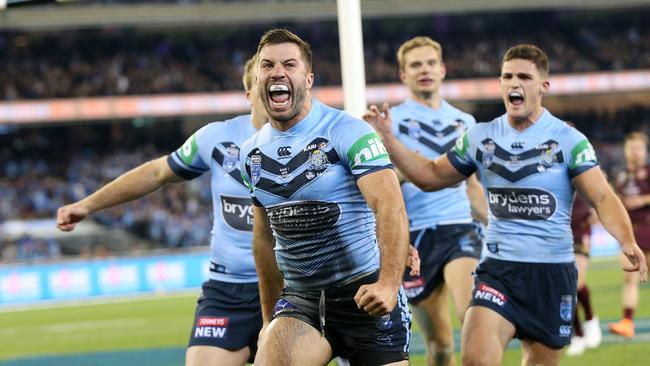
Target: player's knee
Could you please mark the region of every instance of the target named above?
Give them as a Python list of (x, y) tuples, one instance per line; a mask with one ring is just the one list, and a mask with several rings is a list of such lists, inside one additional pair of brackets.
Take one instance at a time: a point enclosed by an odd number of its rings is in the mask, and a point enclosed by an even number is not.
[(489, 353), (463, 352), (461, 356), (462, 364), (464, 366), (494, 366), (499, 364), (499, 361), (493, 357), (494, 356)]
[(453, 351), (454, 353), (453, 345), (449, 344), (445, 345), (435, 345), (435, 349), (431, 349), (431, 361), (433, 361), (429, 363), (438, 366), (445, 366), (450, 364), (450, 361), (453, 357)]

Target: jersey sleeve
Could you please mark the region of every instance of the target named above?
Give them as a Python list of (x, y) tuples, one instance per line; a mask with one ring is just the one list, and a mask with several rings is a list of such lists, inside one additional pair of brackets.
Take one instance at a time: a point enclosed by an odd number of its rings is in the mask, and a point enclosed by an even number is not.
[(476, 170), (478, 166), (475, 159), (474, 160), (472, 152), (477, 148), (471, 145), (470, 138), (476, 127), (471, 127), (463, 133), (457, 140), (454, 147), (446, 153), (450, 162), (458, 172), (468, 177), (472, 175)]
[(378, 135), (370, 125), (363, 121), (345, 115), (339, 120), (335, 124), (330, 131), (331, 143), (344, 164), (346, 164), (356, 180), (365, 175), (382, 169), (393, 168), (387, 151)]
[(580, 132), (574, 128), (569, 128), (570, 133), (565, 134), (566, 141), (564, 145), (569, 150), (564, 152), (567, 157), (567, 165), (570, 178), (573, 178), (598, 165), (598, 161), (593, 147), (586, 137)]
[(188, 138), (184, 144), (168, 156), (167, 161), (173, 172), (177, 175), (188, 180), (195, 178), (199, 176), (210, 169), (209, 163), (209, 157), (206, 157), (206, 152), (210, 150), (209, 145), (210, 141), (209, 134), (209, 130), (210, 124), (201, 128)]

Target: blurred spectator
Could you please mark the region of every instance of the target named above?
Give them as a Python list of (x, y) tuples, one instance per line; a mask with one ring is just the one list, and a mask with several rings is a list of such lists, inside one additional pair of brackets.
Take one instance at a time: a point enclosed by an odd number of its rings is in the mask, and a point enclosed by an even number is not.
[[(32, 33), (0, 32), (0, 95), (4, 100), (142, 94), (208, 92), (240, 89), (243, 60), (253, 53), (261, 34), (270, 27), (283, 26), (293, 30), (311, 43), (315, 60), (316, 85), (340, 85), (340, 62), (337, 23), (332, 21), (288, 24), (272, 24), (172, 30), (110, 29)], [(547, 12), (496, 14), (442, 15), (403, 19), (371, 19), (363, 22), (367, 83), (398, 82), (394, 52), (403, 41), (415, 35), (428, 35), (444, 44), (448, 79), (476, 77), (493, 77), (499, 74), (500, 58), (507, 48), (516, 43), (534, 43), (546, 51), (552, 61), (551, 73), (601, 71), (650, 68), (650, 23), (645, 21), (650, 15), (650, 8), (617, 11), (616, 16), (611, 12)]]

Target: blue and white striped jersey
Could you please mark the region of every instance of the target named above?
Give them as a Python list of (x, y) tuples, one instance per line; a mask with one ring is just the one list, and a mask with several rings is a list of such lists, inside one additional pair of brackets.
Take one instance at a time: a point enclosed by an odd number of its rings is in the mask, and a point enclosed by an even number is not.
[[(467, 128), (474, 126), (476, 122), (472, 116), (452, 106), (443, 100), (437, 110), (418, 103), (410, 99), (407, 99), (401, 104), (390, 109), (393, 122), (393, 132), (397, 138), (411, 150), (416, 151), (428, 158), (434, 160), (451, 149), (457, 140)], [(424, 192), (412, 183), (406, 181), (401, 187), (410, 224), (410, 230), (418, 230), (438, 224), (461, 223), (468, 223), (472, 221), (470, 203), (467, 195), (465, 181), (459, 185), (434, 192)]]
[(268, 124), (243, 145), (240, 157), (243, 177), (249, 184), (254, 203), (266, 209), (276, 241), (274, 250), (279, 267), (284, 276), (286, 285), (293, 288), (311, 290), (339, 285), (359, 275), (377, 270), (379, 266), (379, 252), (375, 232), (375, 219), (355, 181), (364, 175), (385, 168), (391, 168), (389, 157), (379, 137), (368, 124), (341, 111), (327, 106), (313, 99), (311, 112), (301, 121), (285, 132), (279, 131)]
[(244, 115), (222, 122), (213, 122), (203, 127), (187, 139), (185, 143), (168, 157), (168, 164), (177, 175), (189, 180), (195, 178), (208, 171), (211, 171), (211, 189), (214, 213), (210, 244), (211, 260), (210, 278), (226, 282), (242, 283), (257, 282), (257, 276), (252, 251), (252, 226), (253, 222), (251, 200), (248, 190), (241, 177), (239, 169), (239, 156), (241, 144), (256, 132), (256, 128), (252, 124), (250, 115)]
[(571, 210), (575, 192), (570, 180), (598, 164), (593, 148), (584, 135), (544, 110), (538, 121), (528, 128), (520, 132), (513, 128), (504, 115), (488, 123), (480, 123), (467, 131), (447, 155), (458, 171), (468, 176), (478, 169), (481, 180), (486, 189), (489, 211), (489, 222), (486, 234), (486, 255), (493, 258), (512, 261), (558, 263), (574, 261), (572, 233), (570, 228)]

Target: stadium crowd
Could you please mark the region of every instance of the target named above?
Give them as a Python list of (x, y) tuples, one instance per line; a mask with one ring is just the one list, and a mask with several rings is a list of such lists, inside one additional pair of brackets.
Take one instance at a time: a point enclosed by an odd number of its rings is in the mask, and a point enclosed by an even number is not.
[[(5, 100), (72, 97), (240, 90), (241, 67), (260, 35), (269, 25), (234, 27), (166, 30), (96, 29), (42, 33), (0, 32), (0, 68), (6, 71), (0, 75), (0, 98)], [(366, 78), (368, 83), (398, 82), (394, 52), (401, 43), (412, 34), (427, 34), (444, 43), (448, 79), (476, 77), (491, 77), (498, 74), (500, 57), (509, 45), (525, 42), (537, 44), (550, 55), (552, 73), (602, 71), (650, 68), (650, 27), (646, 21), (648, 10), (628, 10), (618, 17), (597, 13), (593, 16), (572, 16), (571, 12), (535, 12), (518, 18), (508, 14), (451, 15), (403, 19), (365, 20), (364, 25), (365, 42)], [(336, 22), (321, 21), (312, 23), (278, 24), (295, 30), (314, 45), (316, 85), (340, 85), (340, 62)], [(501, 27), (506, 20), (510, 27)]]

